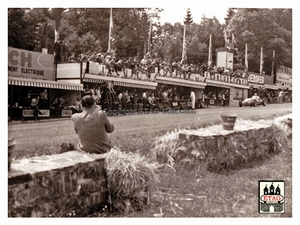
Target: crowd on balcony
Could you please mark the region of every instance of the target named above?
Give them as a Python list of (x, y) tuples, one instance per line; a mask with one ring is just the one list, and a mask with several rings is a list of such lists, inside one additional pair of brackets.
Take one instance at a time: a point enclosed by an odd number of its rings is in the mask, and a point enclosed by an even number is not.
[[(151, 81), (151, 74), (155, 74), (155, 76), (166, 76), (188, 80), (191, 80), (191, 74), (198, 74), (203, 77), (206, 70), (212, 74), (216, 73), (228, 75), (232, 77), (237, 77), (247, 78), (248, 74), (243, 71), (238, 70), (232, 71), (227, 70), (223, 67), (210, 66), (206, 63), (198, 64), (189, 64), (184, 60), (177, 62), (172, 62), (168, 60), (163, 60), (155, 55), (154, 53), (153, 57), (149, 52), (140, 60), (136, 57), (132, 57), (126, 58), (122, 57), (118, 58), (114, 51), (109, 51), (111, 52), (104, 53), (80, 54), (77, 59), (73, 55), (69, 57), (69, 62), (81, 61), (82, 62), (95, 62), (105, 66), (107, 69), (107, 74), (101, 74), (102, 72), (98, 73), (102, 75), (113, 76), (119, 77), (121, 72), (123, 77), (127, 78), (140, 79), (136, 74), (141, 73), (146, 74), (147, 80)], [(131, 76), (125, 71), (129, 69), (131, 70)], [(86, 71), (88, 74), (88, 66)]]

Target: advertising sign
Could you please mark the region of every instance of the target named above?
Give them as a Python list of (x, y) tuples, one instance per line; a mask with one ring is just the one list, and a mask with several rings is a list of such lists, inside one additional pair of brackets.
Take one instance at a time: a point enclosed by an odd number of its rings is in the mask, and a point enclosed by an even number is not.
[(34, 117), (34, 111), (31, 109), (24, 109), (22, 112), (22, 116), (25, 117)]
[(50, 110), (43, 110), (39, 109), (38, 112), (38, 117), (49, 117), (50, 115)]
[(292, 75), (287, 74), (283, 73), (277, 71), (277, 75), (276, 80), (277, 86), (280, 88), (291, 88), (292, 86)]
[(263, 85), (264, 83), (264, 76), (259, 75), (255, 74), (249, 73), (248, 80), (248, 82), (253, 83), (259, 84)]
[(43, 53), (24, 50), (10, 47), (8, 47), (8, 76), (17, 77), (36, 79), (43, 80), (50, 80), (54, 82), (55, 78), (54, 56), (50, 54), (45, 54)]
[(71, 117), (72, 115), (72, 110), (62, 110), (62, 117)]
[(248, 79), (242, 78), (237, 78), (227, 75), (219, 74), (215, 73), (215, 74), (205, 71), (204, 73), (204, 77), (209, 80), (222, 81), (220, 82), (229, 83), (238, 84), (248, 86)]

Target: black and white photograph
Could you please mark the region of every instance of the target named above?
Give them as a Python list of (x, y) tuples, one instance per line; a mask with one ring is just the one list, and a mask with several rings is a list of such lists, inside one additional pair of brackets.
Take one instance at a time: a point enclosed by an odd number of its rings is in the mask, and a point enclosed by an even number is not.
[(222, 223), (224, 218), (231, 219), (253, 218), (255, 223), (271, 223), (288, 220), (290, 224), (296, 217), (297, 165), (293, 119), (293, 98), (297, 85), (293, 71), (298, 65), (294, 58), (298, 53), (294, 45), (297, 41), (294, 16), (299, 12), (290, 1), (244, 5), (235, 1), (220, 1), (208, 2), (201, 1), (132, 3), (112, 2), (54, 2), (38, 3), (34, 1), (10, 3), (3, 11), (7, 35), (7, 56), (8, 72), (3, 72), (3, 82), (8, 106), (2, 119), (8, 141), (7, 152), (2, 158), (7, 175), (4, 207), (4, 215), (8, 223), (23, 222), (20, 218), (45, 219), (50, 223), (55, 218), (89, 218), (93, 222), (102, 224), (102, 219), (117, 219), (118, 223), (123, 223), (123, 218), (139, 218), (138, 222), (166, 219), (192, 219), (192, 223), (208, 222), (213, 218)]

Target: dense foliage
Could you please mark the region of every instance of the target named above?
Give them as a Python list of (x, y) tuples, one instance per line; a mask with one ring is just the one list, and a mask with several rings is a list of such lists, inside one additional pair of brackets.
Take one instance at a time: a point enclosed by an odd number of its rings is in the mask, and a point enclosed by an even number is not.
[[(210, 18), (203, 16), (199, 22), (194, 20), (190, 10), (188, 8), (185, 18), (182, 18), (182, 23), (170, 23), (160, 24), (159, 13), (164, 9), (126, 8), (113, 8), (113, 36), (118, 57), (143, 57), (149, 49), (149, 41), (151, 41), (151, 52), (165, 61), (181, 61), (184, 23), (189, 25), (186, 30), (187, 56), (188, 63), (198, 64), (207, 63), (208, 53), (209, 35), (212, 34), (212, 49), (225, 46), (224, 32), (229, 38), (234, 34), (236, 45), (235, 64), (243, 66), (245, 58), (245, 43), (248, 47), (248, 61), (250, 71), (259, 72), (260, 56), (261, 47), (263, 47), (264, 59), (264, 70), (266, 74), (271, 74), (273, 49), (275, 53), (275, 64), (292, 67), (292, 9), (242, 9), (230, 8), (225, 19), (225, 24), (221, 24), (216, 17)], [(47, 48), (49, 53), (52, 54), (55, 37), (55, 26), (59, 26), (59, 38), (63, 43), (62, 54), (66, 56), (75, 55), (75, 57), (82, 53), (107, 52), (108, 44), (110, 12), (110, 8), (67, 8), (61, 11), (59, 23), (56, 18), (55, 9), (39, 8), (26, 9), (22, 8), (8, 8), (8, 46), (30, 50), (39, 51), (43, 48)], [(213, 50), (213, 59), (215, 64), (216, 54)]]

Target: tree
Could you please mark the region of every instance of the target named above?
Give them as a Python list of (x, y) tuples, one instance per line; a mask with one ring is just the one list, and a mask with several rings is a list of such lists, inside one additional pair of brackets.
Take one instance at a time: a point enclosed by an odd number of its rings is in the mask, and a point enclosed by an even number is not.
[(225, 25), (229, 25), (228, 24), (230, 20), (236, 12), (237, 9), (235, 8), (230, 8), (227, 10), (227, 14), (225, 20)]
[(184, 25), (188, 26), (192, 24), (193, 22), (192, 14), (191, 13), (190, 8), (187, 9), (186, 17), (184, 19)]
[(274, 49), (276, 52), (276, 62), (288, 67), (292, 67), (292, 33), (291, 26), (292, 22), (291, 11), (287, 9), (237, 9), (236, 13), (230, 19), (226, 28), (226, 32), (231, 35), (233, 32), (238, 46), (237, 58), (241, 63), (244, 62), (245, 54), (245, 42), (248, 46), (248, 57), (249, 71), (259, 72), (260, 52), (262, 46), (264, 50), (264, 70), (266, 74), (271, 74), (272, 55)]
[(33, 21), (29, 20), (29, 19), (26, 15), (26, 10), (28, 9), (14, 8), (9, 8), (8, 11), (8, 46), (27, 50), (32, 50), (32, 52), (35, 48), (35, 45), (34, 40), (36, 40), (35, 36), (36, 32), (36, 27)]

